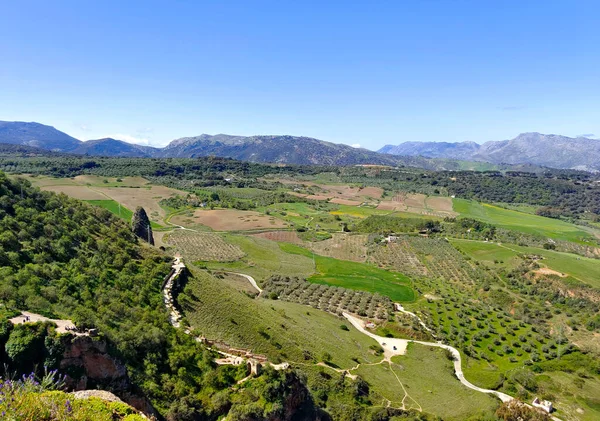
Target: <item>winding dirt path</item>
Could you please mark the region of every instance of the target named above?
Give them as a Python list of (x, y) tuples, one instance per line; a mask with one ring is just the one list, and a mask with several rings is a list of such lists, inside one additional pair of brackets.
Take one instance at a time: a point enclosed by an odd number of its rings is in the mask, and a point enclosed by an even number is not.
[(447, 350), (452, 353), (454, 361), (453, 361), (455, 373), (460, 382), (467, 387), (478, 392), (495, 395), (503, 402), (509, 402), (515, 398), (502, 392), (480, 388), (466, 380), (462, 371), (462, 364), (460, 352), (451, 346), (440, 343), (419, 341), (414, 340), (391, 338), (387, 338), (376, 335), (366, 330), (364, 326), (364, 321), (354, 316), (343, 312), (343, 316), (356, 328), (362, 333), (376, 340), (381, 345), (384, 350), (386, 357), (391, 360), (391, 356), (401, 355), (405, 355), (408, 343), (415, 343), (427, 346), (439, 347)]
[[(343, 316), (356, 328), (362, 333), (376, 340), (384, 349), (386, 353), (386, 359), (388, 354), (391, 369), (391, 357), (395, 355), (404, 355), (406, 352), (406, 346), (410, 343), (415, 343), (426, 346), (438, 347), (450, 351), (453, 357), (453, 362), (455, 373), (458, 379), (464, 386), (481, 393), (491, 394), (497, 397), (504, 403), (514, 400), (515, 398), (503, 392), (481, 388), (470, 383), (464, 376), (462, 369), (462, 362), (460, 353), (455, 347), (438, 342), (429, 342), (405, 339), (385, 338), (374, 334), (365, 329), (363, 320), (344, 312)], [(405, 311), (401, 305), (395, 304), (396, 309), (404, 313), (409, 314), (418, 319), (421, 324), (429, 331), (432, 332), (417, 315), (411, 312)], [(400, 343), (404, 344), (404, 348), (392, 348), (395, 343)], [(562, 421), (560, 418), (550, 415), (551, 419), (555, 421)], [(532, 407), (530, 404), (522, 403), (527, 406)], [(397, 375), (396, 376), (397, 380), (401, 383)], [(404, 390), (406, 399), (406, 390)]]
[(237, 275), (243, 277), (248, 280), (251, 285), (259, 292), (259, 296), (261, 295), (263, 291), (258, 285), (253, 277), (249, 275), (241, 273), (233, 272), (224, 272), (230, 274)]

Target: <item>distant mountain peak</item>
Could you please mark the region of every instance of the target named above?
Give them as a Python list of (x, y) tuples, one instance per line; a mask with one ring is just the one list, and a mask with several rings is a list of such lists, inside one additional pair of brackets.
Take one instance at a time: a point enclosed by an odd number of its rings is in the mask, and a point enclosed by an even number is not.
[(600, 141), (579, 136), (575, 138), (553, 134), (544, 134), (537, 132), (526, 132), (508, 140), (486, 142), (480, 145), (473, 142), (459, 142), (455, 143), (439, 142), (406, 142), (396, 146), (387, 145), (379, 151), (389, 154), (470, 160), (490, 162), (496, 164), (530, 164), (558, 168), (586, 169), (595, 171), (600, 170)]
[(4, 143), (22, 145), (40, 148), (55, 151), (68, 152), (73, 150), (81, 144), (81, 141), (70, 136), (50, 126), (35, 122), (18, 122), (0, 121), (0, 143)]

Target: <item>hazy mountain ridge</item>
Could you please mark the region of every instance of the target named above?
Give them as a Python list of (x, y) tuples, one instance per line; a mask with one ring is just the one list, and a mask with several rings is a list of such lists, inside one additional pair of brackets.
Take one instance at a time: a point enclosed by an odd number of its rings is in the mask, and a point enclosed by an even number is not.
[(46, 149), (53, 151), (60, 151), (65, 152), (73, 150), (79, 146), (82, 142), (58, 130), (53, 127), (34, 122), (16, 122), (0, 121), (0, 143), (4, 143), (22, 145)]
[(254, 162), (268, 162), (288, 164), (350, 165), (365, 164), (398, 165), (401, 159), (371, 151), (342, 144), (337, 144), (307, 137), (266, 135), (256, 136), (235, 136), (220, 134), (214, 136), (203, 134), (199, 136), (177, 139), (173, 141), (157, 154), (161, 157), (189, 157), (213, 155)]
[(130, 157), (153, 157), (161, 150), (153, 147), (127, 143), (127, 142), (111, 138), (102, 138), (104, 139), (89, 140), (81, 143), (81, 145), (69, 152), (76, 154), (99, 156)]
[(545, 135), (538, 133), (524, 133), (511, 140), (487, 142), (481, 145), (473, 142), (406, 142), (399, 145), (386, 145), (377, 152), (344, 144), (338, 144), (304, 136), (272, 135), (241, 136), (222, 134), (213, 135), (203, 134), (198, 136), (175, 139), (163, 148), (158, 148), (134, 144), (111, 138), (91, 140), (83, 142), (50, 126), (37, 123), (0, 121), (0, 143), (17, 145), (56, 152), (95, 156), (122, 157), (190, 158), (204, 156), (217, 156), (258, 163), (298, 164), (307, 165), (384, 165), (395, 166), (402, 165), (434, 170), (478, 169), (485, 162), (500, 166), (531, 165), (559, 168), (600, 171), (600, 140), (581, 137), (573, 138), (556, 135)]
[(419, 156), (435, 158), (446, 158), (488, 162), (496, 164), (520, 164), (527, 163), (542, 166), (557, 168), (565, 168), (596, 171), (600, 170), (600, 140), (581, 137), (572, 138), (565, 136), (551, 134), (549, 135), (534, 132), (521, 134), (514, 139), (499, 141), (492, 141), (479, 145), (473, 142), (459, 142), (455, 143), (441, 142), (407, 142), (397, 145), (386, 145), (378, 152), (396, 155)]

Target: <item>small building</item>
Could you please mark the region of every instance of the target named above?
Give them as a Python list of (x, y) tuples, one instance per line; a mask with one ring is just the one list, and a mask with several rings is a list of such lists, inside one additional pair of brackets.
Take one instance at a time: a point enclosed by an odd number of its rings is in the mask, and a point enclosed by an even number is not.
[(383, 240), (389, 243), (397, 241), (399, 237), (394, 235), (389, 235)]
[(553, 410), (552, 402), (547, 400), (541, 401), (538, 397), (534, 397), (536, 398), (532, 401), (532, 406), (539, 408), (543, 410), (548, 413), (551, 413)]

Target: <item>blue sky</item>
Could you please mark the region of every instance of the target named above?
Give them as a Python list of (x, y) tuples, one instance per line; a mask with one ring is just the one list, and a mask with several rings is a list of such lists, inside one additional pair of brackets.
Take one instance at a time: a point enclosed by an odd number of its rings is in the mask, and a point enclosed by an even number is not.
[(390, 2), (318, 1), (163, 2), (147, 1), (21, 1), (3, 1), (0, 16), (0, 120), (36, 121), (49, 124), (82, 140), (110, 136), (159, 146), (175, 138), (206, 133), (304, 135), (340, 143), (357, 144), (373, 149), (406, 141), (482, 141), (507, 139), (527, 130), (568, 135), (593, 134), (600, 137), (600, 1), (394, 1)]

